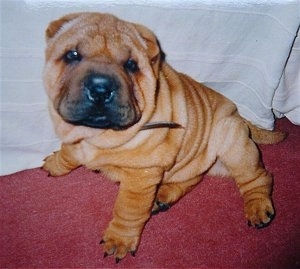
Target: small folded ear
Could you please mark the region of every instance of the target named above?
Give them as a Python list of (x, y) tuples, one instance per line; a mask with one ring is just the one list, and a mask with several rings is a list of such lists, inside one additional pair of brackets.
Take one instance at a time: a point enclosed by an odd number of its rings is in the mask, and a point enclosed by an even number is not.
[(61, 29), (63, 25), (75, 19), (81, 15), (80, 13), (76, 13), (72, 14), (69, 14), (64, 16), (57, 20), (52, 21), (48, 26), (48, 27), (46, 30), (46, 38), (47, 42), (50, 38), (54, 37), (57, 32)]
[(159, 42), (156, 37), (154, 33), (146, 27), (142, 25), (136, 24), (134, 24), (135, 27), (144, 40), (146, 41), (148, 50), (148, 55), (151, 60), (152, 65), (153, 65), (160, 62), (160, 60), (164, 60), (165, 56), (165, 55), (161, 49)]

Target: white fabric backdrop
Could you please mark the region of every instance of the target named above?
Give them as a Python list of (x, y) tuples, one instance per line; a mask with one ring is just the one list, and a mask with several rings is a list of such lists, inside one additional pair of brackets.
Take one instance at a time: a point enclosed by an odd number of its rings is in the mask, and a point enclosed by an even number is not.
[(277, 116), (286, 116), (296, 124), (300, 124), (300, 42), (298, 37), (294, 43), (300, 23), (300, 5), (298, 0), (258, 1), (252, 0), (220, 0), (216, 1), (202, 0), (133, 0), (129, 1), (115, 0), (79, 0), (75, 1), (65, 0), (3, 0), (1, 4), (1, 124), (1, 165), (0, 174), (7, 174), (26, 169), (40, 166), (44, 157), (59, 147), (59, 142), (54, 134), (47, 110), (47, 99), (44, 92), (41, 78), (44, 54), (44, 31), (50, 21), (70, 12), (87, 11), (109, 12), (127, 20), (144, 24), (156, 33), (167, 56), (167, 60), (178, 70), (188, 74), (221, 92), (236, 103), (242, 115), (261, 127), (272, 129), (274, 121), (273, 109)]

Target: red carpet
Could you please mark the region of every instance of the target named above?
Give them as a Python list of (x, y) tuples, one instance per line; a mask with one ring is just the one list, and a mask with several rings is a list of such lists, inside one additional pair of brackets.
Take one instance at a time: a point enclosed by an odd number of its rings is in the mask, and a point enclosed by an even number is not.
[(126, 267), (149, 268), (230, 268), (300, 268), (300, 128), (283, 119), (278, 122), (278, 127), (289, 132), (289, 137), (282, 144), (261, 147), (266, 168), (274, 173), (275, 181), (273, 195), (276, 211), (276, 217), (270, 226), (259, 231), (248, 227), (243, 215), (243, 204), (233, 180), (206, 177), (200, 185), (167, 212), (152, 217), (146, 225), (136, 257), (129, 256), (116, 265), (111, 257), (104, 258), (99, 242), (102, 233), (110, 219), (113, 205), (118, 189), (117, 185), (99, 175), (81, 168), (66, 176), (58, 178), (47, 177), (47, 174), (39, 169), (34, 169), (0, 178), (0, 200), (1, 204), (0, 219), (1, 223), (0, 236), (0, 267), (83, 267), (96, 268), (106, 267), (122, 268)]

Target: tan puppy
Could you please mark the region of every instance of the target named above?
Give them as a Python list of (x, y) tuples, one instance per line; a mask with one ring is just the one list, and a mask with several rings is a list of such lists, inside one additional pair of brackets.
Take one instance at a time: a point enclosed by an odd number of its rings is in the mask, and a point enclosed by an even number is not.
[(117, 262), (129, 252), (133, 255), (137, 249), (143, 228), (150, 215), (167, 209), (197, 184), (205, 173), (231, 176), (235, 179), (244, 200), (245, 215), (251, 225), (260, 228), (266, 226), (275, 215), (271, 200), (272, 176), (264, 169), (259, 157), (259, 152), (253, 140), (258, 143), (277, 143), (285, 137), (283, 133), (260, 130), (244, 120), (240, 117), (234, 104), (226, 98), (183, 74), (176, 72), (166, 63), (154, 34), (145, 27), (120, 20), (112, 15), (93, 13), (81, 13), (68, 15), (51, 23), (46, 31), (47, 45), (44, 81), (50, 101), (50, 109), (56, 130), (63, 143), (61, 150), (46, 158), (43, 168), (53, 176), (64, 175), (82, 165), (93, 170), (99, 170), (113, 180), (120, 182), (120, 190), (114, 207), (113, 218), (105, 232), (102, 241), (105, 255), (114, 255)]

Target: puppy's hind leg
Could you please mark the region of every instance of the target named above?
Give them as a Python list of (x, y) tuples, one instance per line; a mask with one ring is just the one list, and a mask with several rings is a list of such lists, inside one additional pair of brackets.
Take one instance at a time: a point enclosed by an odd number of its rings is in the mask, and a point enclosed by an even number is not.
[(218, 146), (218, 156), (229, 172), (235, 179), (237, 185), (244, 200), (244, 211), (249, 224), (257, 228), (261, 228), (267, 226), (274, 216), (274, 211), (271, 199), (272, 179), (271, 175), (265, 170), (261, 161), (258, 149), (256, 145), (249, 137), (249, 129), (240, 117), (235, 116), (231, 116), (220, 122), (216, 130), (218, 134), (225, 134), (221, 137), (219, 137), (214, 141)]
[(154, 205), (152, 209), (152, 215), (154, 215), (167, 210), (175, 203), (187, 193), (191, 191), (200, 181), (202, 178), (202, 176), (198, 176), (196, 177), (191, 179), (183, 182), (169, 183), (167, 183), (160, 185), (157, 193), (156, 198)]

